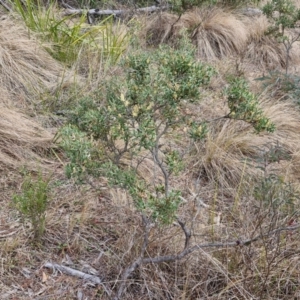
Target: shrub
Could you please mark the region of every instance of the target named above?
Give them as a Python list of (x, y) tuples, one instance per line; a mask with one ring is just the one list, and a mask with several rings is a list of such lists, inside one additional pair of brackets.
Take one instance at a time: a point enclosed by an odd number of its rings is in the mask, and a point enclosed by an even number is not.
[(290, 53), (294, 43), (299, 40), (300, 36), (299, 32), (287, 35), (286, 29), (295, 28), (296, 24), (300, 19), (300, 10), (289, 0), (272, 0), (266, 4), (263, 8), (263, 13), (272, 21), (272, 25), (268, 28), (267, 34), (275, 36), (278, 41), (283, 44), (286, 52), (286, 61), (285, 65), (286, 69), (286, 75), (288, 72)]
[[(170, 175), (178, 174), (181, 169), (181, 154), (175, 149), (161, 150), (162, 138), (181, 126), (189, 126), (190, 122), (184, 115), (182, 111), (186, 102), (193, 102), (199, 100), (199, 86), (204, 86), (208, 84), (215, 71), (210, 67), (194, 61), (194, 48), (189, 45), (183, 44), (179, 50), (174, 50), (169, 47), (161, 47), (157, 50), (150, 53), (146, 52), (139, 52), (134, 55), (130, 55), (122, 62), (125, 72), (123, 80), (108, 82), (106, 90), (106, 102), (101, 96), (102, 90), (95, 99), (83, 99), (72, 113), (70, 124), (61, 131), (62, 139), (61, 144), (68, 154), (71, 160), (67, 168), (68, 175), (78, 175), (82, 178), (86, 175), (98, 173), (108, 177), (112, 185), (118, 185), (127, 189), (132, 197), (136, 206), (157, 220), (167, 223), (172, 221), (180, 201), (180, 191), (174, 190), (170, 187)], [(160, 171), (164, 178), (164, 184), (155, 183), (151, 186), (142, 178), (137, 173), (138, 166), (143, 159), (138, 159), (146, 150), (153, 158), (153, 162)], [(205, 126), (199, 129), (196, 134), (193, 123), (190, 133), (191, 137), (200, 138), (204, 136)], [(124, 154), (132, 160), (130, 166), (124, 168), (121, 163)]]
[(228, 105), (230, 110), (229, 117), (233, 119), (243, 120), (253, 125), (253, 126), (257, 133), (265, 130), (269, 132), (274, 132), (275, 126), (270, 120), (263, 115), (263, 111), (259, 107), (258, 100), (256, 95), (250, 92), (247, 83), (244, 79), (237, 78), (232, 80), (230, 86), (226, 90)]
[[(195, 140), (204, 139), (208, 130), (208, 124), (203, 120), (186, 116), (184, 112), (187, 103), (192, 103), (200, 99), (200, 86), (206, 86), (215, 72), (212, 68), (195, 61), (195, 49), (184, 39), (182, 46), (175, 50), (167, 46), (162, 46), (157, 50), (150, 52), (139, 52), (124, 59), (122, 63), (125, 72), (123, 78), (115, 79), (106, 83), (106, 91), (102, 90), (93, 98), (82, 99), (76, 109), (71, 113), (69, 125), (61, 130), (61, 144), (71, 160), (66, 169), (68, 176), (75, 176), (81, 180), (90, 175), (108, 177), (111, 185), (118, 185), (128, 190), (137, 208), (163, 223), (170, 223), (174, 218), (181, 198), (181, 192), (170, 187), (171, 177), (179, 173), (184, 165), (183, 155), (174, 147), (164, 147), (163, 140), (166, 136), (176, 131), (179, 139), (183, 140), (189, 137)], [(236, 119), (241, 119), (253, 125), (257, 132), (265, 130), (272, 132), (275, 126), (263, 114), (259, 108), (256, 96), (249, 91), (246, 82), (241, 79), (233, 80), (227, 91), (230, 114), (224, 117)], [(150, 184), (138, 172), (139, 166), (146, 157), (151, 157), (155, 167), (163, 178), (161, 183), (156, 179)], [(122, 161), (125, 155), (130, 162), (125, 167)], [(178, 130), (184, 126), (184, 131)]]
[(21, 215), (23, 219), (27, 219), (30, 221), (34, 235), (34, 240), (39, 240), (43, 234), (45, 230), (45, 215), (47, 207), (48, 201), (48, 188), (49, 180), (44, 180), (41, 174), (39, 174), (36, 182), (31, 176), (27, 174), (22, 185), (22, 194), (15, 194), (13, 197), (13, 202), (15, 207)]

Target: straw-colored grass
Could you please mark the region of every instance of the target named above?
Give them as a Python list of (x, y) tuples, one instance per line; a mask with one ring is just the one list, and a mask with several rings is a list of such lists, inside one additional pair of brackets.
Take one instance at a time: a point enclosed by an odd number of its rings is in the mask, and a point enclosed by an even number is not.
[[(44, 116), (37, 115), (34, 119), (26, 115), (28, 100), (39, 100), (38, 94), (52, 93), (62, 80), (61, 73), (65, 70), (43, 50), (38, 42), (23, 27), (5, 18), (0, 20), (0, 80), (1, 84), (0, 113), (0, 252), (1, 256), (0, 281), (0, 299), (36, 299), (109, 299), (102, 286), (92, 286), (73, 276), (54, 272), (43, 267), (47, 260), (99, 276), (107, 288), (115, 292), (120, 284), (123, 270), (139, 257), (144, 239), (142, 216), (135, 208), (128, 193), (119, 187), (109, 187), (105, 178), (91, 178), (92, 184), (79, 185), (63, 175), (63, 167), (67, 162), (62, 153), (55, 153), (59, 161), (55, 170), (50, 163), (51, 172), (49, 202), (46, 218), (46, 231), (39, 245), (33, 246), (30, 224), (23, 223), (10, 204), (12, 195), (21, 191), (22, 178), (18, 170), (25, 165), (29, 170), (41, 168), (45, 174), (49, 150), (52, 146), (52, 135), (36, 121)], [(171, 146), (179, 149), (187, 160), (185, 173), (171, 179), (170, 187), (181, 190), (184, 199), (178, 211), (178, 217), (192, 233), (191, 244), (233, 241), (250, 238), (278, 227), (288, 225), (291, 220), (276, 218), (271, 208), (265, 208), (253, 198), (254, 181), (250, 177), (258, 178), (263, 172), (257, 168), (257, 158), (274, 146), (279, 145), (291, 159), (270, 163), (267, 172), (273, 172), (294, 183), (299, 182), (300, 154), (300, 113), (291, 102), (271, 99), (266, 94), (261, 96), (260, 104), (264, 112), (276, 125), (276, 132), (255, 134), (252, 127), (244, 122), (225, 119), (209, 122), (210, 131), (204, 143), (196, 143), (178, 138), (184, 129), (175, 130), (163, 140), (163, 147)], [(248, 246), (200, 249), (179, 261), (160, 264), (140, 265), (126, 281), (127, 289), (121, 299), (221, 299), (299, 299), (299, 232), (294, 231), (258, 240)], [(244, 30), (250, 26), (243, 18), (220, 10), (202, 12), (198, 9), (180, 17), (163, 13), (159, 16), (151, 17), (153, 24), (148, 29), (148, 42), (153, 45), (159, 43), (176, 43), (182, 29), (187, 29), (202, 58), (218, 60), (215, 65), (219, 73), (210, 87), (203, 92), (201, 103), (186, 105), (186, 114), (201, 120), (217, 118), (229, 112), (222, 91), (228, 75), (236, 76), (235, 64), (223, 57), (242, 54), (250, 39), (257, 41), (263, 37), (260, 28), (253, 29), (249, 37)], [(144, 255), (150, 257), (179, 254), (184, 248), (184, 233), (178, 225), (159, 227), (153, 221), (149, 233), (149, 243)], [(149, 184), (163, 180), (163, 176), (149, 155), (142, 154), (132, 161), (126, 155), (120, 163), (127, 165), (140, 163), (137, 171)], [(88, 83), (96, 82), (95, 89), (103, 78), (102, 69), (96, 55), (91, 52), (77, 64)], [(108, 69), (107, 76), (117, 76), (123, 70), (119, 67)], [(280, 66), (280, 60), (269, 55), (265, 60)], [(295, 219), (299, 214), (299, 204), (295, 201)]]
[(43, 49), (38, 40), (29, 34), (28, 30), (14, 20), (4, 15), (0, 20), (0, 81), (1, 87), (0, 108), (0, 165), (2, 170), (8, 169), (17, 169), (24, 165), (29, 168), (36, 168), (45, 161), (40, 157), (45, 156), (43, 152), (47, 152), (51, 146), (52, 134), (46, 130), (34, 120), (17, 109), (17, 107), (27, 111), (32, 103), (39, 103), (43, 94), (49, 94), (54, 93), (57, 88), (61, 88), (69, 82), (64, 81), (64, 76), (71, 73), (67, 71)]
[(210, 59), (222, 58), (226, 56), (236, 55), (243, 51), (246, 45), (247, 37), (247, 30), (240, 17), (232, 13), (219, 9), (213, 8), (215, 9), (195, 9), (188, 11), (179, 17), (168, 13), (163, 13), (159, 15), (155, 16), (151, 19), (146, 27), (146, 35), (150, 44), (155, 44), (169, 42), (174, 44), (181, 35), (183, 30), (187, 31), (193, 43), (196, 45), (198, 53), (201, 58)]
[(14, 169), (25, 166), (29, 168), (35, 167), (37, 169), (39, 164), (43, 164), (43, 160), (40, 155), (51, 147), (51, 141), (53, 136), (39, 125), (39, 124), (32, 120), (27, 116), (17, 111), (13, 108), (10, 108), (0, 105), (0, 168), (3, 170), (7, 168)]
[(191, 31), (191, 39), (196, 46), (200, 57), (208, 59), (220, 59), (229, 56), (237, 55), (242, 52), (245, 48), (247, 40), (247, 29), (241, 19), (241, 16), (219, 9), (195, 9), (184, 14), (181, 19), (182, 26)]
[[(182, 35), (184, 31), (197, 48), (198, 56), (202, 59), (210, 60), (223, 59), (226, 57), (240, 57), (261, 68), (274, 69), (284, 68), (286, 64), (286, 51), (283, 45), (279, 43), (273, 36), (265, 35), (270, 24), (265, 16), (261, 15), (252, 17), (244, 15), (236, 11), (228, 11), (221, 8), (195, 8), (184, 13), (180, 16), (168, 13), (162, 13), (149, 18), (145, 27), (145, 34), (148, 44), (155, 45), (162, 43), (168, 43), (173, 45), (177, 45), (178, 40)], [(297, 62), (297, 52), (294, 48), (289, 54), (289, 60), (293, 62)]]
[(274, 37), (266, 34), (270, 24), (265, 16), (260, 16), (256, 18), (249, 18), (244, 20), (245, 23), (248, 29), (248, 44), (247, 49), (244, 54), (244, 58), (261, 67), (265, 67), (268, 69), (280, 69), (280, 67), (285, 67), (286, 63), (286, 52), (283, 45), (277, 42)]
[(38, 96), (46, 91), (49, 93), (54, 92), (57, 88), (61, 88), (69, 84), (70, 76), (70, 72), (65, 70), (65, 68), (48, 54), (43, 48), (38, 40), (23, 26), (18, 24), (18, 22), (8, 17), (1, 17), (0, 22), (0, 83), (2, 87), (7, 89), (12, 95), (19, 97), (23, 95), (28, 101), (38, 100)]
[[(279, 146), (282, 151), (292, 157), (291, 161), (287, 160), (284, 153), (281, 164), (276, 164), (276, 172), (284, 176), (288, 180), (294, 181), (294, 161), (299, 161), (300, 135), (300, 115), (298, 109), (293, 104), (279, 100), (275, 101), (262, 96), (260, 103), (266, 116), (269, 117), (276, 127), (275, 132), (270, 134), (265, 133), (255, 134), (252, 126), (241, 121), (227, 120), (221, 120), (211, 124), (211, 130), (205, 142), (202, 146), (198, 144), (194, 163), (194, 167), (204, 176), (221, 187), (230, 194), (235, 191), (240, 182), (255, 176), (262, 175), (261, 171), (257, 167), (263, 165), (262, 161), (262, 153), (264, 153), (273, 147)], [(275, 168), (274, 165), (270, 166)]]
[(156, 45), (169, 42), (172, 38), (175, 32), (174, 27), (174, 26), (178, 21), (180, 24), (180, 18), (174, 14), (162, 12), (162, 13), (153, 16), (149, 18), (146, 22), (145, 32), (147, 43), (150, 45)]

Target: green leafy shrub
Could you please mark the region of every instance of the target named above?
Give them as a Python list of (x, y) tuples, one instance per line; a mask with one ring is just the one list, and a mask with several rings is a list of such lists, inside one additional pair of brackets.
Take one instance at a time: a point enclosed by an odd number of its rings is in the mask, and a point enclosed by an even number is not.
[[(174, 147), (164, 147), (163, 139), (175, 131), (179, 139), (185, 139), (189, 137), (197, 141), (205, 138), (208, 128), (207, 122), (186, 116), (184, 112), (187, 104), (199, 101), (200, 97), (200, 86), (205, 87), (215, 73), (214, 69), (195, 60), (195, 48), (184, 39), (180, 48), (175, 50), (167, 46), (162, 46), (150, 52), (139, 51), (133, 55), (128, 55), (121, 63), (124, 70), (124, 75), (107, 82), (104, 86), (93, 98), (82, 99), (70, 115), (69, 124), (60, 133), (61, 144), (70, 158), (70, 162), (67, 167), (67, 174), (83, 180), (87, 175), (106, 176), (110, 184), (120, 186), (127, 190), (131, 196), (136, 207), (154, 219), (164, 224), (172, 222), (174, 218), (181, 199), (181, 192), (170, 187), (171, 177), (180, 173), (184, 166), (184, 156)], [(229, 117), (243, 120), (252, 124), (257, 132), (265, 130), (272, 132), (275, 126), (265, 117), (260, 109), (255, 95), (249, 92), (247, 85), (242, 79), (232, 82), (230, 87), (227, 91), (230, 111)], [(163, 184), (157, 180), (151, 180), (151, 184), (138, 174), (138, 167), (145, 157), (151, 157), (155, 166), (163, 177)], [(121, 162), (124, 157), (129, 158), (130, 163), (125, 165)]]
[(290, 52), (292, 48), (294, 43), (300, 39), (300, 33), (287, 34), (285, 29), (295, 28), (297, 23), (300, 19), (300, 9), (297, 9), (293, 2), (289, 0), (272, 0), (266, 4), (263, 8), (263, 13), (272, 21), (272, 25), (268, 28), (267, 34), (272, 35), (276, 38), (278, 42), (282, 43), (286, 51), (286, 75), (288, 72), (289, 62), (290, 56)]
[[(193, 102), (199, 100), (199, 87), (207, 85), (214, 73), (213, 68), (194, 61), (194, 48), (190, 45), (183, 44), (179, 50), (174, 50), (169, 47), (161, 47), (157, 50), (150, 52), (139, 52), (134, 55), (129, 55), (122, 63), (125, 73), (122, 79), (108, 82), (106, 86), (105, 100), (100, 96), (103, 91), (99, 92), (94, 99), (83, 99), (72, 113), (70, 120), (71, 125), (64, 128), (61, 132), (62, 140), (61, 144), (68, 154), (71, 160), (67, 168), (68, 175), (80, 176), (98, 173), (108, 177), (112, 185), (120, 185), (128, 190), (138, 208), (149, 214), (155, 219), (165, 223), (171, 222), (180, 202), (180, 192), (169, 188), (169, 177), (179, 173), (183, 166), (181, 154), (175, 149), (161, 150), (161, 138), (179, 127), (189, 123), (182, 112), (185, 102)], [(138, 158), (143, 151), (148, 151), (151, 155), (155, 164), (161, 171), (164, 177), (164, 184), (151, 186), (137, 174), (137, 166), (140, 162), (134, 164), (134, 159)], [(132, 166), (124, 167), (121, 163), (121, 159), (125, 154), (132, 158)]]
[(256, 95), (250, 92), (247, 82), (243, 79), (237, 78), (231, 81), (230, 85), (225, 92), (227, 96), (228, 104), (230, 110), (229, 117), (233, 119), (246, 121), (251, 124), (257, 132), (266, 131), (270, 132), (274, 132), (275, 126), (270, 120), (263, 115), (263, 112), (259, 106), (258, 100)]
[(49, 181), (43, 179), (41, 174), (39, 174), (37, 180), (33, 180), (33, 179), (30, 175), (26, 175), (24, 181), (22, 185), (22, 194), (15, 194), (13, 197), (13, 203), (15, 207), (19, 212), (24, 220), (29, 220), (31, 224), (34, 234), (34, 239), (39, 240), (43, 234), (45, 229), (45, 216), (48, 203), (48, 187)]

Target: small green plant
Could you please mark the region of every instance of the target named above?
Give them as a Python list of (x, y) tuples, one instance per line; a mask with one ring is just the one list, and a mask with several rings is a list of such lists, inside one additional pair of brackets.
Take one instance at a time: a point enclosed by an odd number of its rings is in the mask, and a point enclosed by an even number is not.
[(256, 95), (250, 92), (247, 82), (241, 78), (236, 78), (231, 81), (229, 87), (225, 91), (227, 98), (228, 104), (230, 111), (228, 117), (234, 119), (238, 120), (242, 120), (251, 124), (258, 133), (262, 131), (274, 132), (276, 126), (270, 120), (263, 115), (263, 112), (259, 106), (258, 100)]
[(299, 192), (293, 184), (285, 181), (284, 177), (278, 175), (273, 173), (275, 170), (273, 166), (271, 174), (268, 171), (268, 167), (277, 163), (280, 163), (280, 161), (291, 160), (291, 157), (287, 150), (282, 145), (277, 142), (275, 145), (265, 145), (256, 159), (255, 159), (258, 169), (262, 170), (263, 174), (261, 177), (258, 177), (255, 184), (253, 196), (258, 201), (258, 205), (261, 209), (262, 213), (268, 212), (279, 221), (284, 222), (286, 217), (292, 217), (295, 212), (294, 207), (299, 198)]
[(34, 234), (34, 239), (39, 240), (43, 234), (45, 230), (45, 217), (48, 201), (48, 186), (49, 180), (44, 180), (41, 174), (39, 174), (37, 180), (33, 180), (32, 176), (26, 173), (24, 181), (22, 185), (22, 194), (15, 194), (13, 197), (13, 203), (15, 207), (19, 212), (24, 220), (29, 220), (31, 224)]
[(300, 9), (297, 9), (291, 0), (272, 0), (266, 4), (263, 8), (263, 13), (270, 19), (271, 19), (273, 24), (268, 28), (267, 34), (272, 35), (277, 39), (277, 41), (283, 44), (286, 51), (286, 61), (285, 66), (286, 70), (285, 70), (288, 75), (289, 62), (290, 52), (292, 48), (294, 43), (298, 41), (300, 37), (300, 33), (295, 33), (287, 35), (286, 30), (290, 28), (295, 28), (297, 23), (300, 19)]
[(294, 217), (295, 210), (294, 208), (297, 201), (299, 201), (299, 193), (291, 183), (286, 183), (281, 177), (274, 174), (271, 174), (259, 180), (255, 187), (254, 192), (254, 198), (258, 201), (259, 205), (263, 207), (263, 211), (267, 211), (272, 214), (271, 218), (272, 217), (276, 216), (276, 219), (284, 224), (286, 222), (286, 218)]

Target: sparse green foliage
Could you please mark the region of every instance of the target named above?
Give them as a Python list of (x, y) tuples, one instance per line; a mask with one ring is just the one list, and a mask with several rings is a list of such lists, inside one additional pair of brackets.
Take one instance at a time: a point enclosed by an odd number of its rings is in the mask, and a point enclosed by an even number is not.
[[(178, 127), (188, 123), (181, 111), (184, 106), (184, 101), (193, 102), (199, 100), (199, 87), (208, 84), (214, 71), (211, 67), (195, 62), (194, 57), (194, 48), (189, 44), (183, 44), (179, 50), (175, 50), (168, 47), (161, 47), (157, 50), (150, 53), (144, 52), (139, 52), (134, 55), (130, 55), (122, 62), (125, 72), (123, 80), (107, 83), (106, 98), (105, 104), (99, 93), (95, 99), (83, 99), (73, 112), (70, 121), (74, 125), (65, 127), (61, 133), (63, 137), (61, 144), (68, 154), (71, 160), (67, 170), (68, 174), (79, 176), (98, 173), (108, 177), (111, 184), (121, 186), (128, 190), (137, 207), (163, 223), (171, 223), (180, 201), (180, 192), (169, 189), (169, 176), (178, 174), (183, 167), (181, 154), (175, 149), (170, 149), (162, 152), (160, 148), (161, 137)], [(157, 185), (150, 186), (136, 174), (137, 165), (133, 160), (131, 168), (122, 168), (120, 162), (124, 155), (137, 159), (143, 151), (149, 151), (156, 165), (161, 171), (164, 176), (164, 187), (163, 192), (157, 192)]]
[(270, 120), (263, 115), (263, 112), (259, 106), (258, 100), (256, 95), (250, 92), (247, 82), (243, 79), (238, 78), (232, 80), (229, 87), (227, 88), (225, 92), (227, 96), (229, 109), (230, 109), (229, 117), (233, 119), (242, 120), (249, 123), (253, 125), (254, 129), (258, 132), (264, 131), (274, 132), (275, 126)]
[(269, 164), (277, 162), (278, 163), (283, 160), (290, 160), (291, 156), (288, 152), (282, 144), (281, 146), (278, 142), (274, 145), (265, 145), (261, 151), (260, 155), (258, 156), (256, 161), (258, 164), (258, 168), (262, 170), (266, 176), (267, 173), (267, 168)]
[(149, 197), (146, 208), (150, 209), (152, 212), (152, 217), (156, 220), (157, 220), (162, 224), (170, 224), (174, 219), (174, 215), (175, 217), (179, 206), (181, 202), (180, 195), (181, 197), (181, 192), (177, 190), (173, 190), (169, 192), (168, 196), (164, 196), (166, 195), (164, 193), (160, 195), (159, 194), (155, 196), (151, 195)]
[(275, 145), (268, 145), (268, 144), (261, 149), (261, 154), (256, 158), (257, 167), (263, 171), (263, 176), (257, 178), (254, 189), (253, 196), (258, 202), (258, 206), (264, 209), (259, 209), (263, 213), (268, 212), (271, 214), (270, 218), (276, 218), (276, 222), (285, 222), (287, 217), (294, 217), (295, 210), (294, 207), (300, 196), (299, 192), (295, 187), (295, 185), (285, 181), (284, 177), (277, 174), (268, 172), (268, 167), (272, 164), (285, 160), (291, 160), (291, 157), (284, 147), (277, 142)]
[(299, 201), (299, 192), (295, 189), (293, 185), (285, 182), (282, 178), (274, 174), (271, 174), (261, 179), (256, 185), (254, 191), (254, 198), (264, 207), (264, 211), (268, 211), (268, 209), (274, 218), (275, 215), (278, 221), (285, 221), (287, 217), (292, 217), (295, 212), (294, 208), (296, 201)]
[(166, 164), (168, 165), (169, 172), (175, 175), (178, 175), (181, 170), (183, 170), (183, 164), (182, 159), (179, 152), (176, 150), (172, 150), (165, 153)]
[[(68, 176), (74, 175), (82, 180), (88, 175), (107, 176), (111, 185), (117, 185), (126, 189), (131, 196), (136, 207), (162, 223), (170, 223), (174, 217), (180, 201), (180, 191), (173, 190), (170, 186), (170, 177), (179, 174), (184, 165), (182, 155), (175, 149), (163, 149), (161, 143), (161, 138), (182, 126), (192, 139), (197, 140), (204, 139), (208, 131), (208, 124), (203, 121), (192, 121), (186, 118), (182, 110), (188, 102), (192, 103), (199, 100), (199, 87), (207, 85), (215, 71), (210, 67), (196, 62), (194, 58), (195, 48), (185, 41), (179, 49), (175, 50), (167, 46), (163, 46), (152, 52), (139, 51), (123, 60), (122, 65), (125, 71), (122, 77), (106, 83), (106, 91), (101, 90), (92, 98), (82, 99), (71, 114), (70, 124), (61, 131), (62, 140), (61, 144), (71, 160), (67, 168)], [(253, 125), (257, 133), (266, 130), (270, 132), (274, 131), (274, 125), (264, 115), (258, 104), (257, 97), (250, 92), (245, 81), (241, 79), (232, 81), (227, 93), (230, 112), (229, 117), (243, 120)], [(145, 151), (153, 157), (153, 162), (163, 175), (164, 181), (163, 187), (160, 182), (149, 184), (137, 174), (138, 166), (146, 156)], [(122, 159), (125, 155), (131, 159), (131, 165), (126, 167), (122, 166)]]
[(15, 0), (14, 7), (17, 12), (22, 18), (28, 28), (39, 35), (43, 41), (50, 44), (50, 47), (45, 46), (48, 52), (56, 59), (69, 65), (76, 61), (80, 52), (87, 50), (94, 52), (101, 52), (104, 57), (109, 59), (113, 63), (117, 62), (121, 55), (127, 47), (128, 42), (128, 38), (127, 34), (121, 33), (115, 33), (121, 30), (116, 30), (116, 32), (112, 30), (113, 24), (111, 16), (101, 21), (99, 24), (91, 26), (86, 23), (86, 15), (83, 15), (74, 22), (71, 16), (60, 17), (56, 12), (56, 2), (51, 1), (48, 7), (45, 7), (41, 1), (26, 0), (24, 4), (21, 0)]
[(291, 28), (295, 28), (296, 24), (300, 19), (300, 9), (297, 9), (291, 0), (272, 0), (266, 4), (263, 8), (263, 13), (270, 19), (271, 19), (273, 24), (269, 28), (267, 34), (273, 35), (278, 41), (284, 45), (286, 52), (286, 75), (288, 72), (289, 60), (290, 52), (292, 48), (294, 43), (300, 39), (300, 33), (295, 33), (291, 35), (286, 35), (286, 29)]
[(88, 138), (87, 134), (80, 130), (74, 126), (69, 125), (61, 128), (61, 135), (69, 137), (66, 139), (62, 139), (61, 142), (62, 147), (66, 150), (72, 162), (66, 166), (66, 173), (68, 177), (75, 175), (78, 180), (83, 180), (87, 174), (98, 175), (99, 164), (98, 161), (99, 152), (96, 151), (94, 145), (93, 140)]
[(293, 28), (298, 20), (299, 20), (299, 11), (293, 3), (292, 1), (288, 0), (271, 0), (273, 1), (269, 2), (263, 7), (263, 11), (266, 16), (273, 19), (274, 21), (274, 25), (270, 29), (270, 31), (276, 31), (279, 37), (283, 38), (285, 31), (286, 28)]
[(22, 194), (15, 194), (13, 197), (13, 202), (15, 207), (19, 212), (23, 219), (30, 221), (34, 234), (34, 239), (39, 240), (43, 234), (45, 229), (45, 216), (48, 203), (48, 180), (44, 180), (41, 174), (39, 174), (37, 180), (34, 180), (31, 175), (27, 174), (22, 185)]
[(191, 138), (196, 141), (199, 141), (205, 138), (208, 132), (208, 126), (206, 122), (200, 122), (200, 123), (193, 121), (190, 126), (190, 130), (189, 133)]

